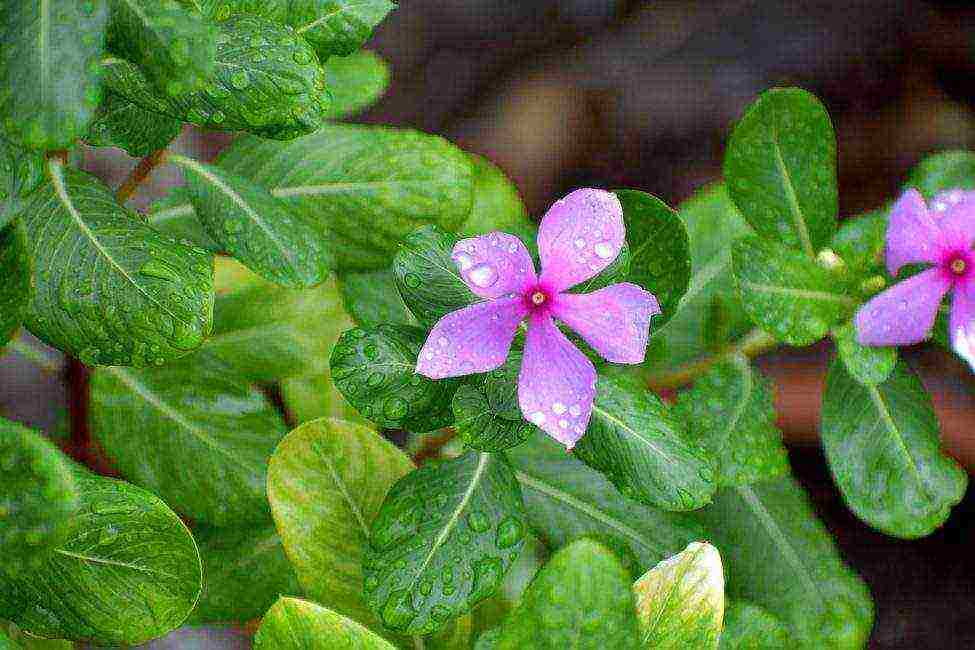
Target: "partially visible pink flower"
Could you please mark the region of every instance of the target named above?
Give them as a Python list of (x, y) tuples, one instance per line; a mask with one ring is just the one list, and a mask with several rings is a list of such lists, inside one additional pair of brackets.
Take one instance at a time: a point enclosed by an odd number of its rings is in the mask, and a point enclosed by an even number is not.
[(894, 276), (903, 265), (913, 263), (928, 263), (934, 266), (891, 287), (873, 298), (858, 311), (855, 319), (859, 343), (872, 346), (894, 346), (914, 344), (924, 340), (932, 330), (942, 299), (949, 291), (953, 292), (949, 323), (949, 330), (953, 349), (975, 368), (975, 257), (971, 248), (975, 240), (975, 192), (955, 190), (938, 195), (928, 208), (919, 192), (911, 188), (900, 198), (891, 210), (886, 240), (886, 259), (889, 272)]
[(588, 294), (564, 293), (570, 288), (597, 275), (616, 259), (626, 239), (622, 207), (614, 193), (593, 189), (578, 189), (555, 203), (545, 215), (539, 227), (538, 242), (542, 271), (538, 278), (526, 246), (514, 235), (498, 232), (463, 240), (454, 246), (452, 257), (469, 289), (485, 300), (446, 315), (435, 325), (419, 355), (416, 371), (435, 380), (489, 371), (503, 365), (520, 323), (527, 318), (528, 326), (518, 388), (520, 408), (525, 417), (571, 450), (587, 429), (596, 391), (596, 371), (591, 361), (555, 326), (555, 318), (571, 328), (609, 362), (635, 364), (644, 361), (651, 316), (661, 313), (655, 297), (635, 284), (618, 283)]

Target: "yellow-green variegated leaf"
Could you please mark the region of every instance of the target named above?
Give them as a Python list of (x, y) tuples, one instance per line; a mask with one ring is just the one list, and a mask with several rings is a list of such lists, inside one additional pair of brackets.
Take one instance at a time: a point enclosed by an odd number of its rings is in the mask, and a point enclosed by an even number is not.
[(254, 650), (322, 650), (344, 648), (351, 650), (395, 650), (395, 646), (357, 623), (316, 603), (294, 598), (281, 597), (267, 612), (254, 638)]

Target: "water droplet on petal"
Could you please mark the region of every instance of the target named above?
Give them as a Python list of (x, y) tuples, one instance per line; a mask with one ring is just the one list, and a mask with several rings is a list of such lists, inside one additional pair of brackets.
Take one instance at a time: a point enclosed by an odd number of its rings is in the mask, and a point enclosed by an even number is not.
[(541, 426), (545, 423), (546, 417), (544, 413), (540, 411), (536, 411), (530, 415), (530, 421), (537, 426)]
[(608, 259), (612, 257), (613, 253), (613, 247), (607, 242), (601, 242), (596, 244), (594, 248), (596, 255), (603, 259)]
[(552, 411), (557, 415), (562, 415), (567, 410), (565, 405), (560, 402), (554, 402), (552, 405)]
[(455, 262), (459, 267), (462, 272), (467, 270), (471, 267), (473, 263), (473, 259), (469, 254), (462, 252), (458, 252), (453, 258)]
[(579, 238), (574, 241), (574, 246), (575, 244), (576, 248), (581, 249), (585, 247), (586, 243), (585, 239)]
[(498, 279), (498, 275), (495, 269), (489, 264), (483, 263), (475, 266), (469, 271), (468, 276), (469, 280), (475, 285), (482, 288), (486, 288), (495, 284)]

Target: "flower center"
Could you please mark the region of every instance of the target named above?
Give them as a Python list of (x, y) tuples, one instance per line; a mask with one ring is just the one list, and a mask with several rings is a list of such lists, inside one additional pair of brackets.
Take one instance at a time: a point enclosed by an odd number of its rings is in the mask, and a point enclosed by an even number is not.
[(541, 291), (535, 290), (531, 295), (531, 302), (536, 306), (540, 306), (545, 302), (547, 298), (545, 294)]
[(959, 257), (954, 259), (950, 262), (949, 267), (952, 273), (958, 276), (964, 275), (967, 269), (967, 264), (966, 260)]

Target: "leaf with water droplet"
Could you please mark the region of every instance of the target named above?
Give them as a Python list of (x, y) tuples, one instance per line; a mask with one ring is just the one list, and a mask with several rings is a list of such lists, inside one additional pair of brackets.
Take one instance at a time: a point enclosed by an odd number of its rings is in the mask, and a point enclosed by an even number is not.
[(221, 252), (221, 246), (215, 242), (197, 218), (186, 187), (182, 186), (171, 187), (165, 197), (153, 203), (149, 208), (147, 216), (147, 221), (153, 228), (170, 235), (179, 241), (189, 242), (193, 245), (215, 253)]
[(42, 154), (19, 146), (5, 137), (0, 128), (0, 229), (6, 227), (17, 215), (24, 205), (24, 198), (42, 182), (44, 177), (44, 159)]
[[(505, 574), (523, 547), (523, 537), (506, 550), (497, 547), (497, 529), (503, 522), (515, 520), (523, 529), (527, 527), (520, 489), (504, 456), (469, 452), (459, 458), (428, 464), (399, 480), (390, 490), (372, 526), (369, 546), (364, 559), (363, 569), (367, 585), (371, 579), (375, 586), (366, 593), (367, 603), (389, 628), (414, 634), (428, 634), (443, 628), (450, 619), (460, 616), (497, 591)], [(420, 586), (430, 580), (435, 587), (425, 595)]]
[(492, 452), (501, 451), (519, 445), (539, 429), (524, 419), (518, 404), (517, 383), (522, 357), (521, 353), (512, 353), (499, 371), (475, 376), (467, 383), (459, 388), (453, 398), (452, 406), (455, 420), (454, 425), (458, 433), (471, 448)]
[(733, 600), (728, 603), (725, 612), (724, 628), (720, 638), (719, 650), (776, 650), (797, 646), (788, 629), (782, 622), (763, 608), (743, 600)]
[(224, 21), (233, 16), (244, 14), (257, 16), (281, 23), (286, 21), (288, 14), (290, 0), (178, 0), (187, 8), (200, 13), (207, 18), (217, 22)]
[(28, 310), (33, 291), (33, 284), (31, 280), (31, 262), (28, 252), (28, 243), (25, 229), (18, 221), (5, 227), (0, 227), (0, 277), (5, 278), (0, 285), (0, 350), (13, 338), (19, 328)]
[(416, 325), (416, 320), (405, 304), (395, 282), (391, 269), (382, 269), (374, 271), (344, 273), (340, 278), (339, 285), (346, 310), (357, 325), (368, 327), (384, 323)]
[(354, 648), (358, 650), (395, 650), (395, 646), (354, 621), (318, 604), (290, 597), (281, 597), (270, 609), (264, 617), (254, 637), (254, 650), (315, 650), (327, 648)]
[(111, 146), (121, 148), (134, 157), (142, 157), (165, 148), (179, 135), (182, 125), (177, 119), (147, 110), (112, 92), (106, 92), (84, 139), (87, 144), (98, 147)]
[(389, 0), (295, 0), (290, 3), (290, 10), (287, 23), (294, 28), (296, 32), (311, 43), (323, 59), (336, 55), (342, 56), (351, 54), (360, 48), (371, 35), (373, 30), (397, 5)]
[(898, 353), (896, 347), (877, 347), (861, 345), (856, 339), (856, 331), (852, 322), (834, 329), (833, 334), (836, 344), (838, 356), (844, 364), (848, 373), (860, 383), (868, 385), (876, 385), (882, 383), (890, 376), (898, 362)]

